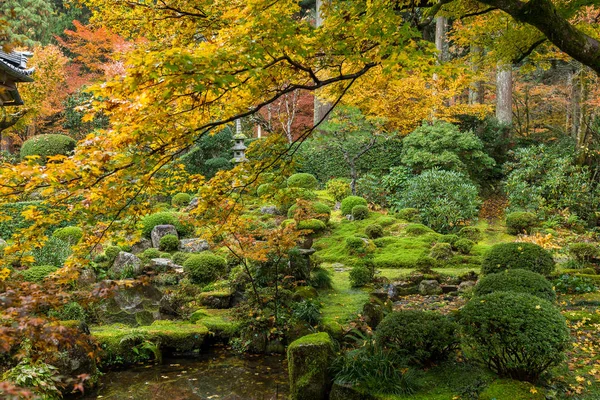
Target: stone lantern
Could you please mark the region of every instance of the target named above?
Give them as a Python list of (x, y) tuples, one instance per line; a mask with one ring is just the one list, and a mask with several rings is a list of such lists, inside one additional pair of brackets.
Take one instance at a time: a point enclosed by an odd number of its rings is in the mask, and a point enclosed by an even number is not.
[(243, 162), (247, 160), (245, 156), (245, 151), (247, 148), (244, 143), (247, 138), (243, 133), (238, 133), (233, 136), (234, 145), (232, 149), (234, 154), (233, 162), (238, 163)]
[(13, 106), (22, 105), (23, 103), (17, 88), (17, 83), (26, 82), (33, 82), (33, 68), (27, 68), (27, 60), (33, 54), (25, 52), (16, 52), (6, 53), (0, 50), (0, 107), (5, 106)]

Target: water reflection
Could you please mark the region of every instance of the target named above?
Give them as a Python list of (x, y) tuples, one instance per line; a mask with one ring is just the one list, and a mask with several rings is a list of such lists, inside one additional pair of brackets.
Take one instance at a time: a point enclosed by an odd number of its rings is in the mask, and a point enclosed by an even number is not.
[(216, 400), (283, 400), (287, 398), (288, 391), (287, 368), (284, 355), (241, 356), (233, 354), (222, 348), (216, 348), (196, 359), (165, 359), (161, 365), (135, 367), (122, 371), (107, 372), (101, 379), (97, 390), (77, 399), (92, 399), (115, 400), (119, 399), (148, 400), (185, 400), (189, 399)]

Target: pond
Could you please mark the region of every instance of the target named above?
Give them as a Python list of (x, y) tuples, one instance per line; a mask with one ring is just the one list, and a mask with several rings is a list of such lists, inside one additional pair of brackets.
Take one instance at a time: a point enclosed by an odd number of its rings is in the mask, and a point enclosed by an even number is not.
[(103, 375), (96, 390), (76, 398), (80, 400), (85, 399), (120, 400), (130, 399), (137, 400), (184, 400), (188, 399), (233, 400), (243, 399), (268, 400), (286, 399), (289, 392), (289, 388), (285, 355), (236, 355), (223, 348), (213, 348), (208, 352), (195, 358), (165, 358), (161, 365), (136, 366), (125, 370), (108, 372)]

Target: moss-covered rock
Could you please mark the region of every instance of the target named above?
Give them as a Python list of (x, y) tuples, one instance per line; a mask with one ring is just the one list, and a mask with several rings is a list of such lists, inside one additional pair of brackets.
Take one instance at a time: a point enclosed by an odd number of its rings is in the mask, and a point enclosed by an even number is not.
[(356, 388), (350, 386), (334, 383), (328, 400), (374, 400), (378, 399), (374, 395), (363, 393)]
[(323, 400), (327, 399), (331, 385), (331, 381), (329, 371), (330, 363), (334, 353), (332, 340), (327, 332), (321, 332), (302, 337), (289, 345), (287, 354), (290, 382), (290, 400)]

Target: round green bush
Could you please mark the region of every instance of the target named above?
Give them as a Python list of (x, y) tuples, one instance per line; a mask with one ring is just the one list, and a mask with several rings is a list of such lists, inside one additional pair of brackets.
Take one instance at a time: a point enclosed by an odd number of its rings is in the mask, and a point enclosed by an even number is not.
[(476, 243), (482, 240), (483, 239), (483, 235), (480, 229), (479, 228), (467, 226), (460, 229), (461, 230), (457, 233), (459, 237), (471, 240)]
[(350, 183), (349, 179), (343, 178), (337, 178), (329, 180), (326, 184), (326, 189), (327, 193), (333, 197), (335, 201), (342, 201), (346, 197), (352, 194)]
[(464, 238), (456, 241), (453, 246), (457, 251), (461, 253), (466, 255), (470, 254), (471, 251), (475, 244), (475, 242), (469, 239)]
[(288, 179), (287, 182), (288, 187), (292, 187), (303, 188), (313, 190), (318, 187), (318, 182), (316, 178), (312, 174), (306, 173), (299, 173), (291, 175)]
[(436, 231), (442, 233), (449, 233), (454, 231), (461, 225), (476, 218), (478, 214), (478, 209), (480, 204), (477, 187), (464, 174), (452, 171), (438, 170), (427, 170), (419, 175), (408, 180), (406, 188), (400, 195), (397, 201), (393, 205), (395, 209), (414, 208), (420, 210), (421, 221)]
[(307, 219), (309, 220), (300, 221), (297, 226), (299, 230), (310, 230), (316, 233), (324, 231), (326, 228), (326, 226), (324, 222), (320, 220), (316, 219)]
[(76, 146), (76, 141), (69, 136), (57, 134), (45, 134), (36, 136), (24, 142), (20, 150), (21, 159), (24, 159), (29, 156), (39, 156), (41, 162), (46, 162), (47, 158), (52, 156), (59, 155), (69, 156), (72, 153)]
[(66, 227), (57, 229), (53, 232), (52, 236), (61, 240), (71, 245), (75, 245), (80, 241), (83, 236), (83, 231), (80, 227), (72, 226), (68, 226)]
[(447, 243), (451, 244), (452, 247), (455, 248), (455, 244), (460, 238), (458, 235), (454, 234), (445, 234), (447, 235), (442, 235), (438, 240), (438, 242)]
[[(322, 220), (325, 224), (329, 221), (331, 214), (331, 208), (325, 204), (320, 202), (314, 202), (309, 204), (309, 208), (307, 212), (314, 215), (316, 219)], [(287, 214), (288, 218), (294, 218), (297, 209), (299, 205), (295, 204), (290, 207)]]
[(179, 239), (176, 235), (170, 234), (169, 234), (160, 238), (159, 245), (159, 250), (165, 252), (170, 252), (178, 250), (179, 246)]
[(271, 192), (272, 192), (276, 189), (275, 188), (272, 184), (268, 183), (266, 183), (258, 186), (257, 191), (257, 196), (261, 197), (265, 196)]
[(207, 284), (213, 282), (220, 274), (224, 273), (227, 264), (225, 259), (209, 253), (201, 253), (203, 254), (192, 255), (184, 262), (183, 267), (190, 279), (193, 283), (202, 284)]
[(372, 225), (368, 225), (365, 229), (365, 232), (368, 237), (372, 239), (376, 239), (384, 236), (384, 231), (382, 226), (378, 224), (370, 224)]
[(174, 264), (179, 265), (183, 265), (183, 264), (191, 255), (190, 253), (182, 252), (175, 252), (172, 256), (172, 260)]
[(436, 259), (433, 258), (428, 256), (421, 256), (423, 257), (419, 257), (415, 263), (414, 267), (420, 272), (425, 273), (430, 273), (432, 272), (432, 268), (436, 268), (440, 265), (439, 264)]
[(506, 215), (506, 219), (505, 220), (508, 233), (515, 235), (524, 233), (527, 234), (531, 233), (532, 229), (537, 225), (537, 218), (535, 214), (528, 212), (513, 212)]
[(429, 256), (434, 259), (439, 260), (448, 260), (452, 255), (452, 246), (448, 243), (439, 242), (441, 243), (437, 243), (431, 248)]
[(25, 282), (34, 282), (38, 283), (43, 281), (47, 276), (54, 272), (60, 269), (54, 266), (42, 265), (44, 266), (33, 266), (26, 270), (20, 271), (19, 274)]
[(471, 354), (500, 375), (520, 380), (535, 381), (547, 369), (559, 364), (564, 358), (564, 351), (569, 347), (570, 333), (565, 321), (559, 310), (547, 301), (526, 293), (504, 292), (497, 292), (475, 298), (462, 308), (460, 317), (466, 348), (470, 350), (467, 354)]
[(174, 212), (160, 212), (148, 215), (142, 218), (141, 223), (143, 237), (150, 238), (152, 230), (156, 225), (174, 225), (180, 237), (188, 237), (193, 231), (193, 227), (188, 223), (183, 222), (183, 218), (186, 214)]
[(590, 243), (572, 243), (568, 248), (569, 253), (578, 263), (582, 264), (589, 263), (593, 258), (597, 258), (600, 254), (598, 247), (594, 244)]
[(361, 205), (357, 205), (352, 208), (351, 212), (354, 219), (355, 220), (362, 220), (368, 218), (369, 214), (369, 210), (367, 206)]
[(145, 260), (150, 260), (156, 258), (160, 258), (161, 254), (162, 253), (158, 250), (160, 249), (153, 248), (149, 248), (145, 250), (144, 251), (139, 258), (141, 258)]
[(345, 245), (348, 250), (352, 253), (360, 253), (364, 251), (366, 247), (366, 244), (364, 239), (354, 236), (350, 236), (345, 239)]
[(171, 201), (172, 206), (179, 208), (179, 207), (183, 207), (188, 206), (191, 200), (191, 196), (187, 193), (179, 193), (175, 195), (174, 195)]
[(350, 282), (352, 287), (361, 287), (366, 285), (371, 282), (373, 276), (371, 270), (365, 266), (361, 265), (356, 265), (352, 267), (349, 276)]
[(108, 263), (112, 265), (115, 260), (121, 251), (122, 251), (120, 247), (116, 246), (110, 246), (105, 249), (104, 253), (107, 258)]
[(485, 276), (480, 279), (474, 289), (475, 296), (481, 296), (499, 291), (507, 291), (521, 293), (527, 293), (546, 300), (552, 302), (556, 301), (556, 294), (551, 283), (543, 276), (534, 272), (522, 269), (513, 269), (491, 274)]
[(410, 236), (419, 236), (424, 235), (428, 233), (432, 233), (434, 231), (433, 230), (426, 226), (421, 224), (411, 224), (405, 227), (405, 233)]
[(543, 275), (548, 275), (553, 271), (555, 264), (551, 254), (548, 251), (537, 245), (532, 243), (501, 243), (495, 245), (484, 255), (482, 263), (482, 274), (487, 274), (500, 272), (507, 269), (524, 269), (539, 273)]
[(418, 209), (414, 208), (404, 208), (399, 210), (396, 214), (397, 218), (404, 220), (408, 222), (417, 223), (421, 223), (420, 212)]
[(402, 356), (407, 357), (412, 363), (426, 366), (444, 360), (457, 348), (459, 343), (457, 333), (458, 325), (442, 315), (434, 312), (409, 310), (390, 313), (378, 326), (375, 335), (376, 344), (381, 348), (387, 348)]
[(341, 209), (342, 215), (350, 215), (352, 212), (353, 207), (359, 205), (367, 206), (368, 205), (367, 201), (363, 198), (358, 196), (349, 196), (345, 198), (344, 198), (341, 203)]

